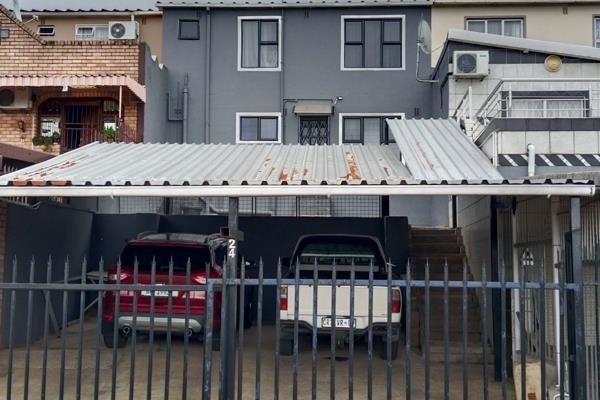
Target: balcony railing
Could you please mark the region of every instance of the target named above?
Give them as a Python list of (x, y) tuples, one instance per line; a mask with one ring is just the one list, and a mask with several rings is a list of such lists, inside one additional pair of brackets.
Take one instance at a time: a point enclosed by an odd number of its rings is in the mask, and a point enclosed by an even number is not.
[(469, 136), (476, 141), (490, 123), (497, 118), (585, 118), (600, 117), (600, 79), (590, 78), (559, 78), (555, 79), (539, 78), (515, 78), (501, 80), (488, 95), (475, 95), (471, 85), (456, 106), (452, 117), (459, 122)]
[(61, 147), (63, 151), (69, 151), (93, 142), (108, 142), (112, 141), (116, 142), (135, 143), (141, 141), (135, 129), (130, 127), (125, 124), (120, 124), (117, 129), (117, 137), (113, 140), (107, 138), (102, 135), (100, 127), (94, 126), (83, 126), (66, 127), (62, 129), (61, 138)]

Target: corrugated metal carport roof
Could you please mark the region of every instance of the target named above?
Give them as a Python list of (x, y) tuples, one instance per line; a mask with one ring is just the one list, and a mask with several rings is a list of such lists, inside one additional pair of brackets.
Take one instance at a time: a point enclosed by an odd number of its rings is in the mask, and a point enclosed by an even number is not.
[(465, 180), (475, 183), (484, 181), (493, 182), (503, 181), (503, 177), (480, 150), (471, 142), (460, 128), (456, 121), (449, 119), (388, 119), (387, 122), (396, 142), (400, 148), (405, 163), (413, 177), (418, 180), (459, 182)]
[(434, 195), (473, 194), (592, 195), (595, 187), (587, 182), (566, 182), (560, 185), (544, 180), (532, 182), (526, 181), (480, 180), (476, 182), (462, 181), (451, 182), (436, 180), (415, 179), (400, 160), (396, 146), (376, 145), (335, 145), (331, 146), (243, 144), (154, 144), (94, 143), (33, 166), (0, 177), (0, 197), (19, 196), (146, 196), (169, 197), (204, 196), (297, 196), (320, 195), (379, 195), (430, 194)]

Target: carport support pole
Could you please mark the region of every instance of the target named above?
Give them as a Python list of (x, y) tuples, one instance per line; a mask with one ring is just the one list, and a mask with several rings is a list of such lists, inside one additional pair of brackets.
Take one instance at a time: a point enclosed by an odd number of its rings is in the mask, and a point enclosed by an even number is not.
[[(223, 289), (225, 292), (226, 304), (222, 305), (227, 308), (226, 312), (227, 318), (224, 325), (220, 329), (225, 329), (224, 342), (221, 349), (225, 363), (223, 370), (224, 371), (222, 396), (222, 400), (232, 400), (235, 396), (235, 385), (236, 341), (237, 289), (235, 285), (228, 285)], [(230, 197), (228, 211), (228, 228), (229, 232), (226, 273), (227, 279), (235, 279), (237, 271), (238, 251), (238, 246), (236, 233), (238, 232), (239, 208), (239, 197)]]
[(586, 400), (586, 366), (585, 347), (583, 283), (582, 260), (582, 243), (581, 220), (581, 200), (577, 197), (573, 197), (570, 202), (571, 210), (570, 214), (571, 224), (573, 283), (575, 284), (574, 297), (575, 341), (575, 389), (574, 398)]

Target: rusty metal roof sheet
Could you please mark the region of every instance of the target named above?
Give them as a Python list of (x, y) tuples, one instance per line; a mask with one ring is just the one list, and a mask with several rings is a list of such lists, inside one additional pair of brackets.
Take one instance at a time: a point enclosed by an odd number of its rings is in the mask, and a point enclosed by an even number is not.
[(387, 123), (401, 152), (406, 165), (412, 175), (416, 179), (431, 182), (441, 181), (454, 182), (468, 181), (474, 183), (481, 183), (485, 181), (489, 183), (498, 183), (503, 181), (503, 177), (490, 162), (481, 150), (476, 147), (461, 130), (456, 121), (449, 119), (414, 119), (410, 120), (388, 119)]
[(0, 185), (114, 185), (266, 185), (377, 184), (396, 184), (412, 178), (399, 159), (396, 146), (362, 145), (339, 145), (327, 146), (260, 144), (153, 144), (93, 143), (28, 168), (0, 177)]

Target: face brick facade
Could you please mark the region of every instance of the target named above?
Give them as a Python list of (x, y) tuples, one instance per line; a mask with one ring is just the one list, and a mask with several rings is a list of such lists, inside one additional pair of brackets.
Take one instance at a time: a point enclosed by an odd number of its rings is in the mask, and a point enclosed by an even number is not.
[[(0, 39), (0, 77), (23, 76), (63, 76), (67, 75), (90, 76), (126, 76), (143, 85), (143, 75), (144, 45), (134, 40), (86, 41), (47, 41), (32, 32), (21, 22), (15, 19), (9, 11), (0, 6), (0, 28), (8, 31), (8, 38)], [(40, 124), (48, 102), (58, 103), (56, 118), (60, 123), (62, 136), (67, 126), (77, 126), (68, 133), (73, 136), (74, 129), (81, 129), (79, 125), (83, 126), (82, 118), (93, 122), (86, 125), (86, 136), (77, 137), (76, 145), (82, 145), (100, 138), (99, 131), (103, 128), (106, 121), (106, 102), (117, 105), (120, 97), (122, 101), (121, 119), (116, 122), (119, 127), (119, 140), (134, 141), (142, 141), (143, 103), (124, 86), (120, 95), (118, 86), (94, 86), (90, 87), (70, 87), (65, 91), (60, 87), (31, 87), (32, 108), (28, 109), (10, 110), (0, 108), (0, 142), (31, 148), (33, 138), (41, 134)], [(92, 117), (73, 117), (68, 115), (84, 109), (88, 112), (93, 111)], [(67, 150), (64, 143), (59, 146), (44, 146), (45, 151)], [(116, 120), (119, 111), (113, 107), (113, 111)]]

